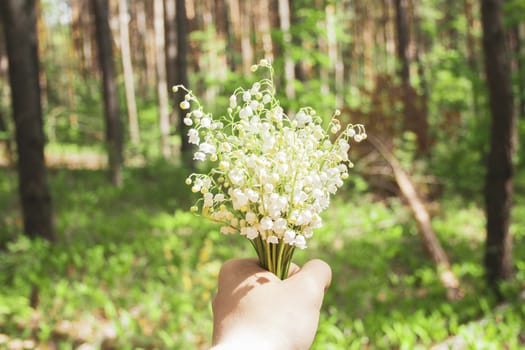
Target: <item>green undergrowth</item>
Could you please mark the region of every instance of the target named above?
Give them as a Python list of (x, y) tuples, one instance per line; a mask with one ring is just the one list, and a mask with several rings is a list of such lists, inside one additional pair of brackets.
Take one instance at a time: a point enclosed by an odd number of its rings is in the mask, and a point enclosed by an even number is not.
[[(209, 347), (212, 327), (211, 300), (221, 264), (228, 258), (256, 256), (251, 246), (244, 238), (219, 234), (217, 226), (187, 212), (193, 197), (184, 182), (186, 171), (162, 163), (142, 168), (126, 169), (124, 186), (118, 189), (110, 186), (105, 173), (100, 171), (53, 169), (49, 175), (53, 195), (58, 241), (52, 244), (39, 240), (31, 241), (22, 237), (15, 172), (0, 168), (1, 245), (5, 251), (0, 252), (0, 347), (12, 340), (32, 340), (34, 344), (54, 344), (59, 349), (68, 349), (86, 343), (100, 349), (205, 349)], [(424, 349), (458, 334), (470, 349), (518, 348), (525, 345), (525, 308), (518, 298), (525, 285), (525, 203), (518, 197), (511, 229), (515, 237), (514, 254), (516, 278), (502, 287), (510, 303), (503, 309), (499, 309), (483, 280), (482, 262), (484, 227), (483, 212), (479, 205), (454, 198), (444, 199), (435, 213), (433, 225), (452, 263), (453, 270), (461, 280), (464, 297), (457, 301), (448, 301), (431, 262), (426, 255), (410, 213), (398, 199), (376, 199), (366, 194), (354, 195), (343, 191), (324, 215), (325, 226), (317, 231), (307, 250), (296, 252), (294, 260), (301, 264), (312, 258), (323, 258), (333, 269), (332, 284), (326, 296), (314, 349)]]

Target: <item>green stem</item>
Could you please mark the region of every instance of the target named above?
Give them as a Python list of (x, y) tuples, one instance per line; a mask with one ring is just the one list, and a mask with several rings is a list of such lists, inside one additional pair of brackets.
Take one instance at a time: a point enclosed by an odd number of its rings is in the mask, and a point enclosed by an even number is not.
[(273, 269), (271, 255), (271, 251), (269, 245), (267, 241), (263, 241), (266, 258), (266, 263), (264, 267), (271, 272), (274, 272)]
[(278, 244), (271, 244), (264, 240), (259, 236), (252, 240), (251, 241), (258, 256), (259, 264), (265, 269), (273, 273), (282, 280), (287, 279), (291, 262), (291, 261), (295, 247), (287, 244), (284, 241), (280, 240)]
[(278, 267), (278, 271), (277, 276), (278, 276), (282, 279), (286, 278), (288, 276), (283, 276), (283, 271), (285, 268), (283, 265), (283, 254), (284, 244), (285, 244), (281, 239), (278, 244), (277, 263)]

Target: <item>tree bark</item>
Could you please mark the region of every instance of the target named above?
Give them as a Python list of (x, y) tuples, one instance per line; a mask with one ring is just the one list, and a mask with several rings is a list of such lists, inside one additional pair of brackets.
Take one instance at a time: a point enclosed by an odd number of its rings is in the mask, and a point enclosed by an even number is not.
[[(8, 68), (7, 61), (7, 56), (4, 37), (5, 37), (3, 28), (4, 27), (0, 26), (0, 79), (4, 79), (7, 80), (7, 72)], [(4, 94), (0, 89), (0, 102), (1, 104), (2, 100)]]
[[(217, 29), (220, 36), (222, 35), (225, 40), (225, 48), (226, 64), (230, 71), (235, 72), (236, 68), (235, 55), (235, 39), (234, 26), (232, 23), (231, 15), (230, 4), (228, 0), (222, 0), (217, 2)], [(266, 0), (262, 0), (263, 2)]]
[(153, 59), (151, 53), (152, 40), (146, 39), (154, 36), (153, 32), (150, 28), (149, 22), (145, 18), (149, 18), (148, 7), (143, 1), (137, 1), (134, 5), (136, 21), (136, 38), (138, 38), (137, 49), (137, 53), (136, 58), (138, 58), (140, 69), (140, 79), (141, 83), (138, 87), (139, 95), (147, 99), (151, 98), (151, 94), (152, 88), (155, 84), (154, 56)]
[[(183, 85), (189, 88), (188, 73), (188, 63), (187, 59), (188, 49), (188, 21), (186, 11), (185, 0), (176, 0), (176, 17), (178, 38), (177, 41), (177, 57), (176, 74), (178, 83)], [(187, 134), (190, 129), (183, 122), (186, 112), (178, 107), (177, 108), (179, 112), (178, 123), (178, 128), (181, 140), (181, 157), (184, 163), (188, 168), (192, 169), (194, 168), (194, 164), (191, 153), (192, 153), (192, 147), (188, 140)], [(185, 94), (180, 88), (176, 95), (176, 101), (182, 101)]]
[(515, 62), (515, 69), (514, 69), (516, 76), (520, 77), (517, 81), (516, 98), (516, 102), (517, 118), (525, 119), (525, 77), (525, 56), (522, 52), (523, 47), (521, 34), (520, 31), (520, 23), (517, 23), (512, 26), (511, 30), (513, 39), (513, 45), (512, 49)]
[(333, 73), (335, 98), (337, 108), (342, 108), (344, 103), (344, 69), (343, 60), (338, 42), (336, 33), (338, 25), (337, 20), (337, 12), (341, 9), (340, 5), (332, 4), (328, 4), (325, 8), (327, 37), (328, 51), (330, 62), (330, 69)]
[(269, 0), (258, 0), (257, 3), (259, 16), (257, 18), (259, 24), (258, 29), (260, 33), (261, 39), (259, 43), (262, 47), (264, 54), (264, 58), (268, 59), (273, 61), (273, 43), (271, 35), (270, 10), (270, 5)]
[(109, 12), (107, 0), (91, 0), (96, 24), (96, 35), (98, 47), (98, 51), (99, 65), (102, 71), (104, 103), (106, 135), (106, 139), (108, 154), (108, 162), (111, 180), (115, 186), (120, 186), (122, 182), (123, 150), (123, 137), (119, 106), (115, 72), (113, 58), (112, 37), (109, 25)]
[(509, 230), (511, 207), (513, 191), (513, 172), (512, 159), (514, 150), (515, 132), (515, 119), (513, 105), (509, 49), (506, 44), (503, 22), (502, 0), (481, 0), (481, 13), (483, 33), (483, 47), (485, 63), (485, 71), (488, 85), (491, 116), (491, 131), (485, 188), (485, 199), (487, 222), (487, 231), (485, 256), (484, 261), (487, 281), (491, 287), (497, 290), (497, 284), (500, 280), (509, 278), (512, 274), (512, 240)]
[(73, 41), (73, 46), (75, 50), (75, 54), (79, 56), (80, 62), (80, 69), (84, 78), (86, 78), (95, 71), (97, 64), (95, 55), (93, 53), (93, 47), (95, 47), (96, 38), (94, 38), (93, 23), (93, 17), (89, 10), (90, 6), (89, 0), (76, 0), (71, 2), (71, 34)]
[(128, 117), (128, 121), (130, 134), (130, 138), (133, 144), (138, 144), (140, 140), (139, 124), (138, 120), (136, 103), (133, 67), (131, 59), (129, 33), (129, 23), (130, 17), (128, 9), (128, 0), (120, 0), (119, 3), (120, 30), (121, 52), (123, 68)]
[(166, 76), (165, 48), (164, 21), (164, 9), (163, 0), (154, 0), (154, 23), (156, 54), (157, 87), (157, 92), (159, 115), (160, 138), (161, 144), (161, 151), (164, 158), (167, 158), (171, 156), (171, 149), (169, 139), (170, 132), (169, 113), (168, 90)]
[(290, 7), (289, 0), (278, 0), (278, 4), (280, 24), (280, 28), (283, 34), (283, 44), (282, 51), (284, 59), (284, 77), (285, 93), (287, 98), (291, 100), (295, 98), (295, 87), (294, 89), (295, 75), (294, 64), (290, 54), (289, 48), (292, 44), (292, 39), (290, 31), (290, 21), (291, 17), (290, 12)]
[(39, 69), (36, 28), (36, 9), (34, 0), (5, 0), (0, 2), (1, 13), (3, 20), (9, 66), (9, 74), (14, 122), (18, 155), (19, 192), (22, 206), (25, 233), (31, 237), (40, 237), (53, 241), (55, 237), (52, 216), (52, 198), (48, 187), (44, 153), (45, 136), (44, 138), (39, 79)]
[(414, 4), (413, 12), (414, 36), (414, 45), (415, 47), (414, 54), (417, 67), (417, 71), (419, 83), (419, 88), (421, 89), (422, 93), (423, 100), (425, 104), (425, 111), (429, 95), (429, 91), (425, 73), (425, 65), (422, 58), (422, 52), (425, 52), (426, 48), (425, 41), (423, 38), (422, 31), (423, 31), (421, 23), (420, 11), (421, 3), (417, 4)]
[(171, 107), (170, 114), (170, 125), (176, 125), (177, 117), (178, 104), (174, 96), (171, 92), (173, 86), (177, 84), (176, 67), (177, 69), (177, 43), (176, 0), (164, 0), (164, 17), (165, 39), (165, 54), (166, 66), (168, 95), (170, 96)]
[(239, 0), (241, 35), (241, 46), (242, 68), (244, 74), (249, 76), (251, 67), (254, 63), (254, 57), (252, 45), (250, 38), (251, 34), (252, 10), (253, 5), (251, 0)]
[(396, 50), (399, 64), (398, 73), (404, 85), (409, 85), (410, 81), (409, 59), (408, 54), (409, 34), (407, 16), (407, 6), (408, 8), (407, 0), (394, 0), (395, 12), (395, 24), (397, 36), (396, 37), (397, 41)]

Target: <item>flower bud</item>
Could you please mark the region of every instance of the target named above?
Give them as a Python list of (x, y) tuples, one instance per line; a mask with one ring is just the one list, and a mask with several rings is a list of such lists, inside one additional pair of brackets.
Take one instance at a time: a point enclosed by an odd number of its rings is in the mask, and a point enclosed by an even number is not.
[(190, 108), (190, 103), (188, 101), (184, 100), (185, 101), (182, 101), (179, 105), (181, 109), (185, 110)]

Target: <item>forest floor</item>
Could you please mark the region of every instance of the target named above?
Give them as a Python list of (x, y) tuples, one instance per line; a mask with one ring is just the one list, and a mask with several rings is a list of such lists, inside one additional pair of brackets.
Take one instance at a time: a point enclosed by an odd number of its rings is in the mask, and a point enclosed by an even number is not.
[[(211, 332), (211, 301), (220, 265), (228, 258), (254, 256), (251, 246), (241, 237), (220, 235), (217, 227), (188, 212), (192, 196), (184, 182), (187, 171), (161, 162), (151, 165), (126, 169), (122, 188), (114, 188), (108, 183), (105, 171), (82, 165), (51, 168), (49, 174), (58, 240), (53, 244), (43, 241), (30, 241), (19, 235), (22, 230), (14, 170), (0, 167), (0, 227), (7, 229), (0, 239), (4, 250), (0, 255), (0, 349), (208, 349)], [(514, 239), (515, 280), (503, 284), (502, 289), (509, 303), (503, 310), (484, 283), (482, 264), (484, 233), (484, 217), (481, 203), (477, 200), (448, 195), (441, 199), (432, 224), (452, 262), (453, 271), (460, 279), (464, 296), (459, 300), (449, 302), (432, 263), (425, 253), (411, 214), (397, 197), (377, 198), (366, 191), (346, 188), (336, 198), (323, 216), (325, 225), (317, 231), (308, 249), (296, 252), (294, 259), (299, 265), (312, 258), (322, 258), (332, 266), (334, 277), (326, 296), (317, 336), (312, 349), (405, 349), (430, 348), (452, 337), (461, 337), (465, 349), (515, 349), (525, 346), (525, 304), (519, 296), (525, 288), (525, 198), (516, 196), (511, 229)], [(99, 164), (94, 160), (89, 160), (88, 165)]]

